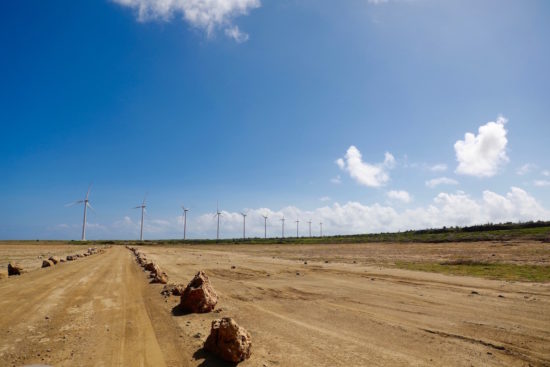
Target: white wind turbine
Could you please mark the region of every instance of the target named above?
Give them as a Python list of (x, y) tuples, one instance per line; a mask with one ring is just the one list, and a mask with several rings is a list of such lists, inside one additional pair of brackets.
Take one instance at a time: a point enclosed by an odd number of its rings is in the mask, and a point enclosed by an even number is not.
[(141, 205), (134, 207), (134, 209), (142, 208), (141, 209), (141, 218), (140, 237), (140, 241), (143, 241), (143, 230), (144, 220), (144, 216), (146, 205), (145, 206), (146, 198), (147, 194), (146, 194)]
[(296, 221), (295, 220), (297, 226), (296, 229), (296, 236), (298, 239), (299, 235), (299, 222), (300, 222), (298, 218)]
[(246, 239), (246, 218), (247, 214), (243, 212), (239, 213), (243, 216), (243, 240)]
[(323, 237), (323, 224), (322, 222), (318, 223), (320, 224), (320, 237)]
[(311, 220), (307, 222), (309, 226), (309, 237), (311, 237), (311, 227), (312, 221)]
[(79, 200), (72, 203), (65, 205), (68, 206), (72, 206), (78, 204), (84, 203), (84, 210), (83, 223), (81, 240), (84, 241), (86, 240), (86, 229), (87, 213), (87, 209), (88, 207), (93, 210), (93, 207), (90, 205), (89, 200), (89, 196), (91, 189), (92, 184), (90, 184), (84, 200)]
[(267, 230), (266, 232), (267, 226), (267, 222), (268, 216), (264, 215), (261, 216), (264, 218), (264, 239), (268, 238), (266, 236)]
[(181, 207), (183, 211), (183, 216), (184, 232), (184, 236), (183, 238), (185, 241), (186, 237), (186, 221), (187, 213), (190, 209), (182, 205)]
[(222, 214), (219, 210), (219, 206), (217, 202), (217, 206), (216, 213), (214, 216), (215, 218), (217, 215), (217, 235), (216, 239), (219, 240), (219, 236), (220, 222), (220, 217)]
[(282, 222), (282, 238), (284, 238), (284, 224), (285, 220), (284, 215), (281, 220)]

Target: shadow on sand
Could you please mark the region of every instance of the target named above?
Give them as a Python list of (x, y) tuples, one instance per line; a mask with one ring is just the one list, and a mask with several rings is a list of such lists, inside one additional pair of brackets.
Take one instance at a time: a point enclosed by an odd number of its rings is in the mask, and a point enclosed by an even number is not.
[(203, 347), (194, 353), (192, 357), (196, 360), (204, 360), (197, 366), (202, 367), (234, 367), (238, 364), (224, 361), (208, 352)]

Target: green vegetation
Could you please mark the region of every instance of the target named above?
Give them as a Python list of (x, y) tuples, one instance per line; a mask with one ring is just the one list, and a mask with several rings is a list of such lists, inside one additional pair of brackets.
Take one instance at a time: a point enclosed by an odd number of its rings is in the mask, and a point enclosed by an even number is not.
[(546, 282), (550, 281), (550, 266), (544, 265), (521, 265), (502, 263), (486, 263), (467, 260), (457, 260), (457, 261), (437, 263), (423, 263), (397, 262), (394, 266), (404, 269), (440, 273), (454, 275), (479, 277), (492, 279), (535, 282)]
[[(536, 240), (550, 242), (550, 221), (537, 221), (537, 222), (489, 224), (466, 227), (445, 227), (437, 229), (430, 229), (388, 233), (330, 236), (316, 237), (303, 237), (271, 238), (223, 239), (218, 241), (214, 240), (167, 240), (145, 241), (149, 244), (160, 244), (172, 245), (183, 244), (217, 244), (221, 243), (242, 244), (326, 244), (383, 242), (404, 243), (420, 242), (427, 243), (462, 242), (489, 241), (528, 240)], [(99, 243), (104, 242), (112, 243), (112, 241), (99, 241)]]

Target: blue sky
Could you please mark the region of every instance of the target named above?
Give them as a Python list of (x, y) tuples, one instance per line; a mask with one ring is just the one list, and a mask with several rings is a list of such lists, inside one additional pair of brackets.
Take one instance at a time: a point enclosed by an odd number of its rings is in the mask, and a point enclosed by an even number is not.
[(41, 1), (4, 1), (1, 6), (0, 161), (0, 238), (80, 238), (82, 206), (65, 207), (66, 203), (81, 199), (92, 182), (91, 202), (96, 211), (88, 215), (88, 239), (139, 237), (139, 211), (134, 209), (148, 192), (145, 238), (181, 238), (181, 204), (190, 206), (188, 227), (190, 237), (214, 237), (216, 200), (223, 211), (221, 236), (239, 236), (242, 230), (240, 212), (246, 209), (249, 235), (263, 235), (263, 214), (269, 215), (268, 236), (280, 235), (280, 217), (288, 217), (287, 230), (295, 232), (295, 218), (302, 220), (300, 234), (306, 236), (308, 219), (315, 234), (322, 220), (326, 234), (370, 232), (515, 220), (550, 219), (550, 105), (549, 101), (550, 69), (550, 4), (546, 1), (433, 1), (427, 0), (351, 1), (179, 0), (163, 3), (155, 0)]

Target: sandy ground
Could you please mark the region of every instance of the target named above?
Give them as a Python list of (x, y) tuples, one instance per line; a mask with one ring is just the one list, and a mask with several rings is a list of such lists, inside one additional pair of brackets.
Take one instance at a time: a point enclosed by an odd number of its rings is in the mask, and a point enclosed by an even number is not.
[[(0, 279), (0, 366), (17, 366), (36, 363), (65, 366), (224, 366), (201, 350), (209, 331), (211, 320), (224, 316), (231, 316), (251, 333), (253, 342), (252, 357), (241, 366), (505, 366), (550, 366), (550, 284), (509, 282), (408, 271), (377, 266), (366, 260), (376, 251), (383, 257), (382, 250), (370, 245), (334, 246), (221, 246), (167, 247), (146, 246), (141, 248), (169, 274), (171, 282), (187, 283), (198, 269), (206, 271), (221, 299), (214, 313), (182, 315), (173, 310), (179, 300), (175, 297), (164, 298), (159, 294), (162, 286), (151, 284), (128, 250), (116, 245), (105, 253), (54, 267), (32, 271), (19, 277)], [(548, 257), (548, 249), (534, 245), (520, 251), (513, 250), (510, 259), (519, 258), (519, 253), (532, 253), (521, 261), (532, 263)], [(391, 253), (413, 256), (412, 250), (393, 245)], [(457, 246), (446, 248), (462, 257), (467, 252)], [(434, 251), (440, 255), (449, 257), (429, 247), (425, 256)]]

